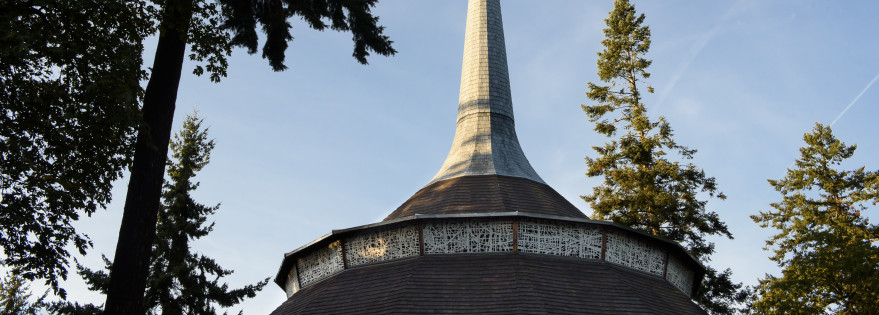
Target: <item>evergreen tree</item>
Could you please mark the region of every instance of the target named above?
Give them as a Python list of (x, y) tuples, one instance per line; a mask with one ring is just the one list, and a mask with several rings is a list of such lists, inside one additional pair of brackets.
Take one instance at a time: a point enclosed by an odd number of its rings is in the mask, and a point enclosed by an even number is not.
[[(292, 40), (290, 18), (300, 16), (311, 29), (344, 31), (352, 33), (354, 59), (366, 65), (369, 54), (392, 55), (396, 52), (371, 9), (378, 0), (260, 0), (4, 0), (0, 2), (0, 249), (5, 263), (18, 269), (26, 280), (43, 279), (63, 298), (66, 292), (57, 285), (66, 278), (70, 247), (83, 254), (92, 244), (86, 235), (77, 232), (72, 225), (83, 214), (89, 215), (109, 202), (112, 184), (129, 166), (131, 172), (115, 258), (114, 275), (108, 292), (107, 312), (114, 314), (139, 314), (146, 281), (159, 206), (178, 87), (186, 56), (195, 62), (194, 75), (208, 74), (213, 82), (225, 76), (232, 47), (245, 47), (250, 54), (257, 53), (259, 28), (266, 34), (261, 53), (274, 71), (284, 70), (285, 51)], [(150, 71), (142, 69), (143, 41), (154, 34), (159, 38)], [(150, 77), (145, 89), (140, 86), (143, 79)]]
[[(581, 197), (593, 208), (593, 218), (612, 221), (681, 243), (698, 259), (708, 263), (715, 246), (704, 238), (711, 234), (733, 238), (725, 223), (720, 220), (717, 214), (706, 209), (706, 201), (698, 199), (698, 194), (705, 193), (710, 197), (726, 199), (717, 189), (715, 180), (691, 163), (684, 164), (668, 159), (668, 153), (676, 153), (687, 161), (697, 151), (675, 143), (669, 123), (661, 116), (653, 123), (648, 116), (641, 92), (642, 87), (652, 94), (653, 88), (643, 82), (651, 75), (646, 71), (652, 62), (644, 58), (650, 47), (650, 28), (643, 24), (645, 15), (636, 13), (634, 6), (626, 0), (617, 0), (606, 21), (605, 38), (602, 42), (604, 49), (598, 53), (598, 76), (605, 86), (588, 82), (587, 97), (597, 104), (581, 106), (598, 133), (615, 139), (593, 148), (599, 155), (595, 158), (587, 157), (588, 177), (604, 176), (604, 182), (593, 189), (592, 194)], [(709, 267), (695, 301), (710, 313), (733, 313), (735, 304), (744, 301), (748, 294), (739, 290), (742, 285), (731, 282), (729, 269), (719, 272)]]
[(879, 235), (879, 226), (872, 224), (861, 213), (867, 209), (865, 203), (879, 204), (879, 172), (865, 171), (865, 166), (852, 171), (838, 169), (842, 162), (854, 154), (857, 145), (848, 146), (833, 136), (831, 128), (817, 123), (812, 132), (803, 135), (807, 146), (800, 149), (801, 155), (795, 162), (796, 168), (787, 170), (785, 177), (779, 180), (769, 180), (769, 184), (782, 195), (782, 202), (769, 204), (773, 209), (750, 217), (763, 228), (771, 227), (779, 231), (766, 242), (767, 248), (775, 253), (769, 258), (783, 268), (781, 277), (768, 275), (756, 286), (758, 297), (752, 307), (760, 314), (814, 314), (827, 313), (850, 314), (871, 314), (879, 310)]
[(5, 315), (21, 314), (34, 315), (39, 314), (48, 306), (44, 301), (48, 293), (48, 290), (40, 297), (34, 301), (30, 301), (32, 294), (28, 282), (25, 278), (13, 271), (8, 273), (0, 279), (0, 314)]
[(258, 23), (266, 36), (261, 54), (275, 71), (284, 70), (285, 51), (292, 40), (290, 18), (298, 16), (305, 20), (310, 28), (318, 30), (330, 29), (351, 32), (354, 45), (353, 58), (365, 65), (371, 52), (386, 56), (396, 53), (371, 9), (378, 0), (316, 0), (310, 1), (288, 0), (151, 0), (136, 4), (145, 7), (158, 35), (155, 57), (143, 97), (142, 122), (136, 138), (128, 188), (105, 306), (107, 313), (125, 315), (142, 313), (142, 299), (150, 266), (147, 265), (156, 233), (156, 219), (163, 188), (162, 183), (180, 79), (188, 45), (191, 51), (188, 57), (198, 64), (192, 72), (197, 75), (208, 73), (213, 82), (226, 75), (227, 57), (234, 46), (245, 47), (250, 54), (256, 53), (258, 44), (257, 31)]
[[(171, 155), (167, 167), (169, 180), (164, 185), (162, 206), (159, 210), (157, 234), (152, 247), (152, 254), (149, 264), (150, 270), (143, 304), (148, 314), (216, 314), (215, 304), (224, 307), (231, 307), (245, 299), (253, 296), (267, 284), (268, 278), (258, 283), (237, 289), (231, 289), (219, 279), (234, 272), (223, 268), (215, 260), (191, 251), (190, 241), (204, 237), (212, 231), (213, 223), (206, 224), (208, 216), (216, 212), (220, 206), (206, 206), (193, 200), (191, 194), (200, 184), (192, 179), (210, 160), (210, 152), (214, 147), (214, 141), (208, 139), (207, 129), (202, 127), (203, 120), (194, 114), (188, 116), (170, 145)], [(103, 271), (92, 271), (80, 266), (80, 273), (92, 289), (106, 293), (109, 283), (109, 274)], [(108, 270), (113, 264), (104, 257)]]

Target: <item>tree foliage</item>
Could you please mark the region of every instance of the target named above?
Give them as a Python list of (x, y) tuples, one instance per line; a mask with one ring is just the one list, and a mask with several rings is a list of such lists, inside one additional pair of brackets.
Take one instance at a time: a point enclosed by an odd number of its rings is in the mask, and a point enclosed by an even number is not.
[(0, 0), (0, 195), (0, 243), (6, 264), (16, 269), (26, 280), (45, 279), (63, 298), (64, 290), (58, 287), (59, 281), (66, 278), (69, 256), (68, 245), (84, 254), (91, 244), (87, 236), (75, 231), (72, 224), (83, 214), (89, 215), (109, 202), (111, 197), (111, 184), (131, 162), (141, 94), (139, 82), (146, 75), (142, 68), (142, 40), (151, 27), (138, 1), (90, 0), (62, 1), (36, 0)]
[(355, 59), (365, 64), (370, 51), (385, 56), (396, 53), (389, 38), (383, 35), (383, 27), (377, 25), (378, 20), (370, 11), (378, 0), (313, 0), (309, 1), (287, 0), (254, 1), (250, 0), (153, 0), (148, 9), (158, 27), (158, 42), (151, 74), (144, 94), (142, 115), (143, 123), (138, 133), (120, 232), (107, 294), (106, 310), (107, 314), (127, 314), (142, 313), (142, 299), (149, 268), (147, 262), (156, 233), (156, 219), (162, 191), (162, 182), (178, 88), (187, 44), (191, 51), (189, 57), (200, 64), (192, 71), (198, 76), (207, 71), (214, 82), (226, 74), (226, 57), (234, 46), (246, 47), (251, 54), (257, 52), (257, 24), (267, 36), (263, 48), (263, 55), (275, 71), (285, 70), (284, 55), (291, 37), (288, 19), (294, 16), (302, 17), (311, 28), (322, 30), (328, 27), (335, 30), (348, 31), (353, 35)]
[(379, 0), (346, 1), (342, 0), (317, 0), (313, 1), (277, 0), (258, 2), (247, 0), (218, 0), (222, 5), (224, 14), (227, 18), (222, 24), (222, 28), (228, 30), (233, 34), (231, 44), (235, 46), (246, 47), (251, 55), (257, 51), (258, 41), (256, 29), (257, 24), (261, 24), (266, 37), (262, 50), (262, 55), (276, 72), (288, 69), (284, 64), (284, 53), (293, 38), (290, 33), (292, 26), (286, 19), (295, 15), (300, 17), (313, 29), (322, 31), (328, 28), (337, 31), (351, 31), (354, 44), (353, 56), (359, 63), (366, 64), (371, 51), (384, 56), (392, 55), (396, 53), (389, 38), (383, 34), (384, 27), (377, 24), (379, 18), (372, 15), (370, 8)]
[[(706, 263), (714, 250), (714, 244), (706, 240), (707, 236), (716, 235), (732, 238), (726, 224), (720, 220), (717, 214), (706, 209), (706, 200), (699, 199), (701, 194), (725, 200), (724, 195), (718, 190), (714, 179), (691, 163), (684, 164), (669, 159), (669, 153), (675, 153), (685, 160), (691, 160), (696, 151), (676, 143), (673, 138), (673, 131), (666, 119), (660, 116), (656, 121), (651, 121), (644, 103), (641, 88), (652, 94), (653, 87), (643, 82), (651, 76), (647, 69), (652, 62), (644, 58), (650, 47), (650, 28), (643, 24), (645, 16), (637, 14), (633, 5), (625, 0), (617, 0), (606, 21), (604, 48), (598, 55), (598, 75), (603, 85), (589, 82), (587, 96), (594, 104), (582, 106), (597, 133), (616, 139), (594, 148), (598, 157), (587, 157), (588, 177), (604, 176), (604, 182), (593, 189), (592, 194), (581, 197), (592, 206), (594, 218), (608, 220), (638, 229), (681, 243), (697, 258)], [(744, 292), (739, 292), (741, 285), (730, 281), (730, 270), (719, 272), (709, 267), (696, 301), (711, 313), (731, 313), (734, 304), (745, 299)]]
[(879, 200), (879, 171), (866, 171), (864, 166), (854, 170), (841, 170), (841, 164), (855, 153), (856, 145), (848, 146), (833, 136), (831, 128), (817, 123), (811, 132), (804, 135), (806, 146), (800, 149), (801, 156), (795, 161), (795, 168), (787, 170), (785, 177), (778, 180), (769, 180), (769, 184), (783, 196), (781, 202), (769, 204), (773, 209), (750, 217), (763, 228), (774, 228), (779, 232), (766, 241), (767, 248), (775, 254), (769, 258), (783, 268), (781, 277), (767, 275), (757, 286), (758, 299), (752, 307), (761, 314), (817, 314), (821, 313), (862, 314), (872, 313), (879, 309), (879, 228), (861, 214), (867, 209), (866, 204), (876, 205)]
[(226, 284), (219, 282), (222, 277), (229, 275), (234, 271), (223, 268), (213, 259), (191, 251), (189, 242), (205, 236), (211, 232), (214, 224), (206, 224), (208, 216), (216, 212), (220, 206), (208, 206), (195, 202), (190, 194), (198, 187), (198, 183), (193, 181), (194, 175), (210, 162), (210, 152), (214, 147), (214, 140), (208, 140), (207, 129), (202, 127), (203, 120), (193, 114), (184, 121), (182, 129), (176, 136), (170, 146), (173, 163), (169, 161), (167, 172), (170, 180), (165, 186), (163, 194), (163, 205), (160, 210), (156, 237), (151, 258), (151, 272), (145, 297), (145, 308), (150, 309), (157, 314), (160, 309), (163, 314), (215, 314), (213, 302), (223, 307), (230, 307), (240, 302), (245, 298), (253, 296), (267, 284), (268, 278), (256, 284), (237, 289), (229, 289)]
[[(232, 307), (247, 298), (252, 297), (267, 284), (268, 278), (258, 283), (233, 290), (219, 280), (234, 271), (222, 268), (214, 259), (194, 252), (189, 243), (207, 235), (213, 230), (213, 223), (207, 224), (208, 217), (218, 210), (219, 206), (207, 206), (194, 201), (191, 194), (200, 183), (192, 181), (197, 173), (210, 162), (210, 152), (214, 147), (214, 141), (208, 139), (207, 128), (202, 128), (203, 120), (193, 114), (187, 117), (170, 146), (172, 153), (168, 163), (168, 181), (164, 186), (162, 206), (158, 216), (157, 235), (153, 244), (149, 265), (150, 269), (144, 301), (144, 307), (148, 314), (216, 314), (215, 306)], [(109, 273), (102, 271), (94, 271), (79, 265), (79, 273), (86, 281), (90, 289), (106, 293), (109, 285)], [(108, 259), (104, 258), (107, 270), (113, 265)]]
[(48, 290), (41, 296), (31, 302), (32, 295), (28, 281), (14, 271), (8, 272), (0, 280), (0, 314), (38, 315), (48, 306), (44, 301), (48, 293)]

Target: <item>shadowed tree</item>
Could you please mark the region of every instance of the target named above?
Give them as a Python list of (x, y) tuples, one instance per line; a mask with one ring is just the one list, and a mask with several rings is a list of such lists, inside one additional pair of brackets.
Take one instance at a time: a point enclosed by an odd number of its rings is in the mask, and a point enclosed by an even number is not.
[(769, 258), (782, 268), (782, 277), (768, 275), (757, 285), (757, 297), (752, 307), (759, 314), (871, 314), (879, 309), (879, 228), (862, 215), (868, 202), (875, 206), (879, 201), (879, 172), (866, 170), (862, 167), (851, 171), (839, 169), (843, 161), (853, 156), (857, 146), (849, 146), (834, 137), (830, 128), (817, 123), (812, 132), (804, 135), (806, 146), (800, 149), (801, 155), (795, 162), (796, 168), (788, 169), (784, 178), (777, 180), (769, 180), (769, 184), (782, 195), (782, 202), (769, 204), (773, 209), (750, 217), (763, 228), (771, 227), (779, 232), (766, 241), (767, 248), (775, 254)]
[[(643, 82), (651, 76), (646, 70), (652, 62), (643, 57), (650, 48), (650, 28), (643, 24), (645, 15), (636, 13), (634, 6), (626, 0), (617, 0), (606, 21), (604, 48), (598, 55), (598, 75), (604, 86), (589, 82), (587, 97), (596, 104), (581, 106), (598, 133), (615, 139), (600, 146), (593, 147), (597, 154), (595, 158), (587, 157), (588, 177), (604, 176), (604, 182), (583, 198), (593, 208), (593, 218), (612, 221), (681, 243), (695, 257), (703, 262), (708, 262), (715, 246), (705, 238), (716, 235), (732, 238), (727, 226), (718, 218), (717, 214), (706, 209), (706, 201), (699, 198), (700, 193), (721, 199), (726, 197), (717, 190), (715, 180), (691, 163), (684, 164), (669, 159), (668, 154), (675, 153), (685, 160), (691, 160), (696, 151), (674, 142), (672, 128), (663, 116), (652, 122), (643, 103), (642, 88), (652, 94), (653, 88)], [(735, 312), (734, 305), (745, 300), (747, 296), (739, 284), (731, 283), (729, 269), (719, 273), (709, 266), (700, 289), (694, 299), (709, 313), (725, 314)]]
[[(181, 129), (170, 144), (171, 158), (168, 162), (168, 182), (164, 185), (163, 202), (158, 214), (157, 234), (153, 244), (149, 264), (150, 268), (144, 300), (144, 308), (147, 314), (216, 314), (215, 304), (227, 309), (254, 295), (266, 285), (268, 278), (256, 284), (233, 290), (219, 280), (233, 272), (223, 268), (213, 259), (194, 252), (189, 243), (207, 235), (213, 230), (213, 223), (207, 224), (208, 217), (218, 210), (219, 206), (207, 206), (196, 202), (191, 195), (200, 183), (192, 181), (196, 174), (210, 162), (210, 152), (214, 147), (214, 141), (208, 139), (207, 128), (202, 127), (203, 120), (194, 115), (187, 116)], [(106, 293), (110, 279), (106, 271), (93, 271), (78, 264), (79, 273), (87, 283), (90, 289)], [(67, 314), (86, 313), (97, 308), (91, 305), (81, 306), (67, 303), (59, 312)], [(105, 256), (106, 270), (113, 265)]]
[(0, 246), (3, 262), (16, 270), (28, 281), (42, 279), (61, 297), (67, 296), (58, 283), (67, 277), (69, 248), (84, 254), (92, 244), (87, 236), (76, 231), (72, 224), (84, 214), (90, 215), (110, 202), (112, 184), (131, 163), (142, 92), (140, 81), (146, 74), (142, 69), (142, 40), (151, 30), (143, 1), (92, 0), (50, 1), (46, 0), (0, 0)]
[(148, 263), (152, 244), (156, 231), (156, 220), (160, 202), (165, 162), (186, 46), (190, 45), (190, 58), (198, 62), (194, 72), (197, 76), (206, 72), (214, 82), (226, 75), (227, 57), (232, 46), (246, 47), (250, 54), (257, 51), (257, 25), (261, 26), (266, 38), (261, 52), (275, 71), (285, 70), (284, 55), (291, 37), (289, 18), (299, 16), (313, 29), (322, 30), (328, 28), (339, 31), (349, 31), (353, 35), (355, 60), (365, 64), (370, 52), (388, 56), (396, 52), (371, 11), (377, 0), (216, 0), (154, 0), (148, 10), (158, 26), (158, 42), (151, 74), (144, 94), (141, 127), (138, 133), (120, 232), (110, 277), (105, 310), (107, 314), (142, 314), (142, 303), (149, 267)]

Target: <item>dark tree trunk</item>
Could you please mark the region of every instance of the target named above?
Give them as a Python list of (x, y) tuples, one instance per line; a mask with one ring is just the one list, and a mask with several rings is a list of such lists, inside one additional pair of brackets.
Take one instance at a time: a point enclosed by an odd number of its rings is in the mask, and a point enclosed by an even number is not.
[(185, 52), (188, 29), (191, 17), (192, 0), (168, 0), (165, 5), (152, 72), (144, 95), (143, 114), (143, 124), (138, 133), (134, 157), (119, 236), (110, 276), (109, 288), (105, 305), (105, 314), (144, 314), (143, 299), (148, 275), (152, 243), (156, 233), (157, 213), (159, 207), (177, 94)]

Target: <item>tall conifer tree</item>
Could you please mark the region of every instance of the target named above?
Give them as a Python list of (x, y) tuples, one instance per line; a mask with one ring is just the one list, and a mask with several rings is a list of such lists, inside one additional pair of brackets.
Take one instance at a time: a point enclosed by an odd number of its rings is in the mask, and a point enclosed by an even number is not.
[(285, 52), (293, 38), (291, 33), (292, 24), (287, 20), (296, 16), (301, 17), (310, 28), (318, 30), (332, 29), (351, 33), (354, 46), (352, 55), (359, 63), (366, 64), (370, 52), (386, 56), (396, 53), (389, 38), (382, 33), (384, 29), (370, 10), (378, 0), (321, 0), (315, 1), (281, 0), (152, 0), (145, 4), (149, 16), (156, 27), (151, 30), (158, 35), (155, 56), (143, 96), (142, 119), (135, 143), (127, 194), (114, 259), (105, 308), (106, 313), (124, 315), (143, 313), (141, 303), (150, 267), (147, 263), (156, 231), (157, 210), (160, 206), (168, 147), (183, 64), (189, 46), (189, 58), (197, 64), (192, 73), (199, 75), (207, 73), (215, 83), (227, 74), (227, 59), (232, 47), (243, 47), (251, 54), (257, 53), (259, 28), (266, 34), (261, 54), (275, 71), (285, 70)]
[(47, 291), (41, 296), (32, 301), (32, 294), (28, 280), (23, 277), (14, 270), (6, 272), (4, 276), (0, 277), (0, 314), (36, 315), (44, 313), (48, 305), (44, 301), (49, 292)]
[(879, 311), (879, 245), (879, 226), (872, 224), (861, 213), (867, 209), (865, 203), (879, 204), (879, 172), (865, 171), (865, 166), (852, 171), (838, 169), (840, 164), (854, 154), (856, 145), (849, 146), (834, 137), (829, 127), (817, 123), (812, 132), (803, 135), (807, 146), (800, 149), (801, 155), (795, 162), (796, 168), (787, 170), (785, 177), (779, 180), (769, 180), (770, 185), (783, 196), (781, 202), (770, 204), (775, 209), (754, 215), (752, 219), (762, 227), (776, 228), (779, 232), (767, 241), (767, 248), (775, 253), (770, 259), (782, 267), (782, 277), (768, 276), (761, 280), (757, 288), (758, 299), (752, 307), (760, 314), (819, 314), (823, 313), (866, 314)]
[[(214, 259), (192, 252), (189, 241), (204, 237), (212, 231), (214, 223), (206, 224), (208, 216), (216, 212), (220, 206), (207, 206), (194, 201), (191, 194), (200, 184), (193, 181), (195, 174), (210, 162), (210, 152), (214, 147), (214, 141), (208, 139), (207, 128), (202, 127), (203, 120), (195, 114), (188, 116), (170, 144), (171, 156), (167, 165), (168, 180), (164, 185), (162, 206), (159, 210), (157, 234), (152, 247), (149, 276), (143, 304), (148, 314), (216, 314), (215, 305), (231, 307), (245, 299), (253, 296), (267, 284), (268, 278), (258, 283), (237, 289), (229, 289), (227, 284), (219, 282), (221, 278), (234, 272), (223, 268)], [(109, 274), (101, 271), (95, 272), (80, 266), (80, 273), (86, 280), (91, 288), (106, 293), (109, 282)], [(113, 264), (104, 258), (108, 269)]]
[[(598, 133), (614, 139), (601, 146), (592, 147), (599, 156), (586, 158), (588, 169), (587, 175), (591, 177), (604, 176), (604, 182), (593, 190), (592, 194), (581, 197), (593, 208), (593, 218), (609, 220), (684, 244), (692, 255), (704, 262), (708, 262), (715, 246), (705, 239), (709, 234), (733, 238), (725, 223), (721, 221), (716, 213), (705, 209), (707, 201), (698, 199), (699, 192), (711, 197), (726, 199), (717, 189), (715, 180), (691, 163), (684, 164), (668, 159), (668, 153), (678, 153), (682, 159), (689, 160), (696, 151), (680, 145), (674, 141), (671, 127), (663, 116), (652, 122), (643, 103), (642, 89), (651, 94), (654, 88), (643, 81), (651, 75), (646, 71), (652, 62), (644, 58), (650, 47), (650, 28), (643, 24), (645, 16), (637, 14), (633, 5), (626, 0), (617, 0), (606, 21), (605, 38), (602, 42), (604, 49), (598, 53), (598, 75), (603, 85), (588, 83), (587, 97), (596, 103), (582, 106)], [(731, 283), (729, 269), (720, 273), (709, 267), (695, 301), (711, 313), (723, 314), (735, 312), (734, 305), (747, 297), (743, 292), (738, 292), (742, 285)]]

